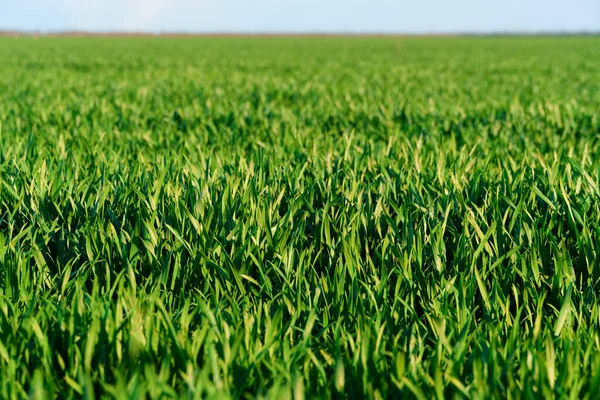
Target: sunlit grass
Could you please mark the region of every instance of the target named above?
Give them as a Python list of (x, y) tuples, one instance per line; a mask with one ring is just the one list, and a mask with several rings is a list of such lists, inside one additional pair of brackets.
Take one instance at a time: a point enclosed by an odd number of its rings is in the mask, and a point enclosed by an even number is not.
[(0, 398), (51, 397), (255, 398), (346, 397), (350, 398), (543, 397), (594, 398), (600, 388), (599, 264), (600, 234), (600, 42), (599, 38), (462, 39), (0, 39)]

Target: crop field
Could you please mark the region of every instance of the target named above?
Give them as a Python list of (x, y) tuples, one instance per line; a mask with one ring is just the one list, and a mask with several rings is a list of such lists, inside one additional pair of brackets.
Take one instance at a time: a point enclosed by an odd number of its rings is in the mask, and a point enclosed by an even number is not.
[(600, 384), (600, 37), (376, 38), (5, 38), (0, 38), (0, 398), (374, 398), (597, 398)]

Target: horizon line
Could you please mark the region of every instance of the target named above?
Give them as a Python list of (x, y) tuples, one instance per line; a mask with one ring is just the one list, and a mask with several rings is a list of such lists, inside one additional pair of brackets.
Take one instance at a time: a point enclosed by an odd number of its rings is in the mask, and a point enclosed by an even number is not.
[(529, 36), (533, 37), (550, 36), (600, 36), (600, 31), (581, 30), (577, 31), (565, 30), (523, 31), (493, 31), (435, 32), (424, 32), (420, 33), (410, 32), (355, 32), (303, 31), (277, 32), (266, 31), (262, 32), (212, 31), (160, 31), (156, 32), (140, 30), (61, 30), (24, 30), (0, 29), (0, 37), (123, 37), (241, 37), (308, 37), (418, 37), (451, 37), (514, 36)]

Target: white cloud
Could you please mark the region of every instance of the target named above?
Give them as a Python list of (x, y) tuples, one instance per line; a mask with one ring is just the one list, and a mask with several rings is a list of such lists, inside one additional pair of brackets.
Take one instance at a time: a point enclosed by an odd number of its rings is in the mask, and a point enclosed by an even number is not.
[(57, 8), (63, 9), (65, 13), (69, 16), (73, 29), (96, 30), (129, 30), (133, 31), (150, 29), (153, 20), (160, 16), (163, 11), (178, 1), (158, 0), (58, 0)]
[(164, 0), (129, 0), (124, 11), (123, 22), (123, 29), (130, 30), (144, 30), (151, 29), (152, 22), (158, 17), (159, 17), (164, 10), (169, 7), (169, 2)]

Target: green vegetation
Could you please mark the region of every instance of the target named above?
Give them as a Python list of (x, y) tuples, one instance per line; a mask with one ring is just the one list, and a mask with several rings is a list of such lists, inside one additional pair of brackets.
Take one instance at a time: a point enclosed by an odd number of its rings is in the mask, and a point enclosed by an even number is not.
[(80, 38), (0, 39), (0, 398), (48, 397), (275, 398), (329, 397), (380, 398), (596, 397), (600, 384), (600, 37), (580, 38), (463, 38), (441, 39), (371, 38), (255, 39)]

